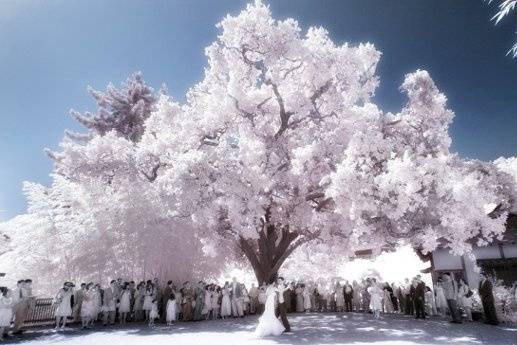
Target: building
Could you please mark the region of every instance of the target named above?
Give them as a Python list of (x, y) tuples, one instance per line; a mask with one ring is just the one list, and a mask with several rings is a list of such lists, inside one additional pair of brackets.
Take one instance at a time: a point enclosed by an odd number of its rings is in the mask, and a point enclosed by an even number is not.
[(425, 255), (419, 254), (422, 259), (430, 262), (430, 267), (422, 272), (425, 273), (430, 273), (434, 282), (441, 273), (448, 272), (453, 273), (456, 279), (463, 278), (471, 288), (478, 289), (479, 279), (479, 275), (475, 269), (476, 265), (480, 267), (482, 271), (491, 273), (499, 279), (502, 279), (505, 285), (511, 286), (513, 282), (517, 281), (517, 214), (510, 214), (507, 221), (507, 230), (502, 240), (496, 241), (490, 245), (485, 247), (474, 247), (473, 252), (475, 258), (474, 262), (469, 256), (455, 256), (450, 253), (448, 249), (440, 248), (429, 254)]

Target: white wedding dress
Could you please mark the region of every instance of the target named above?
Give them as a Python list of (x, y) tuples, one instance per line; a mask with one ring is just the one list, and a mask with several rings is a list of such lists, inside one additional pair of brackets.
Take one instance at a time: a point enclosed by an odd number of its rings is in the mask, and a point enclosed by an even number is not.
[(255, 331), (255, 335), (258, 337), (264, 337), (270, 335), (278, 336), (283, 333), (285, 329), (283, 325), (280, 321), (275, 314), (275, 302), (277, 289), (274, 285), (270, 285), (266, 291), (266, 296), (265, 309), (263, 315), (259, 318), (259, 323)]

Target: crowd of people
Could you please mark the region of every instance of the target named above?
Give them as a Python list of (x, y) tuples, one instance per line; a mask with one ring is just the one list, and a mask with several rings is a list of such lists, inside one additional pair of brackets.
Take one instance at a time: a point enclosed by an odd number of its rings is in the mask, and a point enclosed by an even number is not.
[[(131, 322), (146, 322), (151, 326), (158, 322), (170, 324), (180, 321), (185, 322), (242, 317), (263, 312), (266, 299), (267, 284), (256, 286), (252, 284), (249, 290), (235, 278), (221, 285), (200, 281), (196, 283), (187, 281), (179, 286), (170, 281), (163, 284), (157, 279), (137, 282), (120, 279), (111, 281), (107, 287), (92, 283), (83, 283), (76, 287), (72, 282), (65, 282), (54, 297), (55, 313), (55, 327), (59, 330), (64, 329), (69, 321), (80, 323), (83, 328), (92, 328), (95, 324), (110, 325)], [(419, 275), (398, 284), (379, 281), (375, 278), (366, 278), (359, 282), (336, 279), (301, 282), (286, 282), (282, 300), (287, 313), (318, 312), (371, 312), (374, 318), (379, 318), (382, 313), (402, 313), (420, 319), (437, 315), (444, 317), (449, 315), (453, 322), (472, 321), (472, 300), (474, 293), (462, 279), (457, 281), (446, 272), (438, 278), (433, 289), (425, 284)], [(31, 279), (19, 280), (16, 288), (12, 290), (2, 287), (0, 297), (0, 334), (4, 335), (10, 329), (15, 333), (19, 333), (34, 300)], [(478, 290), (483, 307), (485, 322), (497, 325), (491, 279), (483, 274)]]

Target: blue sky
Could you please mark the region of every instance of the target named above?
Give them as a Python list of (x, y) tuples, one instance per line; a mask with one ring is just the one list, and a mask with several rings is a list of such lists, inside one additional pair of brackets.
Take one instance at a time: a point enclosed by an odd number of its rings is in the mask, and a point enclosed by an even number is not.
[[(68, 109), (93, 110), (94, 105), (86, 91), (87, 84), (101, 90), (110, 82), (118, 84), (134, 71), (141, 70), (147, 82), (157, 90), (164, 82), (174, 98), (181, 99), (189, 87), (200, 80), (206, 60), (203, 54), (204, 49), (217, 35), (216, 23), (228, 13), (237, 13), (247, 2), (236, 0), (207, 1), (85, 0), (0, 0), (0, 211), (0, 221), (24, 212), (27, 204), (21, 190), (22, 181), (27, 180), (48, 184), (52, 164), (42, 150), (47, 147), (56, 149), (65, 128), (81, 129), (68, 114)], [(488, 160), (517, 154), (517, 61), (504, 55), (517, 37), (514, 33), (517, 23), (515, 15), (496, 27), (488, 21), (495, 11), (494, 5), (489, 6), (481, 0), (429, 1), (407, 0), (359, 0), (337, 1), (282, 0), (269, 2), (276, 18), (295, 17), (304, 29), (314, 25), (326, 27), (336, 42), (373, 42), (383, 53), (378, 72), (382, 81), (375, 100), (384, 110), (397, 111), (405, 99), (397, 90), (405, 74), (419, 68), (428, 70), (438, 85), (447, 95), (456, 116), (451, 132), (454, 148), (461, 156)]]

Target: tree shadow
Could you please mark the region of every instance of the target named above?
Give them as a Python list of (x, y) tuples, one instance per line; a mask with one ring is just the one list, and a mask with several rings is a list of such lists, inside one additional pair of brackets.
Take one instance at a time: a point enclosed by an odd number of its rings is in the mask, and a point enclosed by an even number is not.
[[(386, 315), (376, 321), (371, 314), (353, 313), (310, 313), (308, 314), (288, 314), (293, 332), (276, 337), (264, 337), (267, 343), (307, 345), (318, 344), (346, 344), (388, 342), (399, 343), (432, 344), (503, 345), (516, 345), (517, 327), (496, 327), (477, 323), (451, 324), (446, 320), (439, 318), (433, 318), (425, 320), (416, 320), (409, 316), (397, 315)], [(142, 323), (130, 323), (124, 326), (97, 327), (87, 330), (72, 328), (59, 333), (46, 329), (38, 329), (28, 332), (20, 337), (8, 339), (5, 343), (16, 343), (28, 341), (57, 343), (68, 342), (93, 334), (105, 336), (108, 342), (111, 336), (134, 338), (138, 337), (176, 335), (210, 338), (212, 345), (218, 342), (217, 334), (226, 335), (221, 338), (226, 340), (230, 336), (240, 343), (261, 343), (260, 339), (255, 338), (253, 333), (259, 317), (254, 316), (246, 318), (183, 323), (179, 322), (169, 327), (161, 324), (152, 328)], [(179, 343), (173, 337), (172, 342)]]

